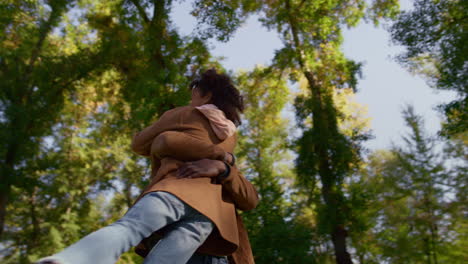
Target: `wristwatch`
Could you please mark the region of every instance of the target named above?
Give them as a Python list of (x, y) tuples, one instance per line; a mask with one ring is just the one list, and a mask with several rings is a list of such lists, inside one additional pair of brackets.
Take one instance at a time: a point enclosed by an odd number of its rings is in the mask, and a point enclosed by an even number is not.
[(225, 153), (229, 153), (232, 157), (232, 161), (230, 164), (227, 160), (227, 155), (225, 156), (225, 160), (223, 160), (229, 164), (229, 165), (234, 166), (236, 161), (235, 155), (233, 153), (227, 152)]
[(229, 176), (230, 172), (230, 167), (227, 162), (224, 161), (223, 163), (224, 163), (226, 167), (225, 171), (217, 176), (217, 182), (219, 183), (223, 182), (221, 181), (223, 180)]

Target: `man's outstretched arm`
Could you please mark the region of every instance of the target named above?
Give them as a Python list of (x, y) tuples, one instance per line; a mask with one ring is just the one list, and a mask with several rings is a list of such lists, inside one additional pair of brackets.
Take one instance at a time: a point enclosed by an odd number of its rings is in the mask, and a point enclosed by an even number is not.
[(167, 130), (173, 129), (175, 124), (176, 124), (173, 119), (171, 113), (175, 110), (171, 110), (164, 112), (158, 120), (149, 126), (145, 128), (141, 131), (134, 133), (132, 137), (131, 148), (133, 152), (140, 155), (148, 157), (150, 156), (151, 145), (153, 141), (153, 139), (163, 132)]

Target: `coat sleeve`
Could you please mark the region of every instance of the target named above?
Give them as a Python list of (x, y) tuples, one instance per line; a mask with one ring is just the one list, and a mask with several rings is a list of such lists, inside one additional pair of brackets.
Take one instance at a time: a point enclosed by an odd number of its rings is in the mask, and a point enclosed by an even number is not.
[(258, 205), (259, 199), (258, 193), (256, 189), (253, 184), (248, 181), (236, 166), (232, 166), (226, 163), (229, 169), (229, 174), (224, 178), (219, 180), (219, 183), (223, 185), (223, 190), (228, 192), (233, 199), (235, 204), (237, 208), (243, 211), (248, 211), (254, 209)]
[(204, 159), (224, 160), (226, 153), (223, 148), (216, 145), (192, 137), (183, 132), (175, 131), (166, 131), (157, 136), (153, 141), (151, 148), (151, 155), (155, 156), (160, 159), (167, 157), (171, 157), (178, 160), (185, 161)]
[(178, 126), (178, 121), (175, 117), (175, 109), (165, 111), (158, 120), (151, 125), (143, 129), (142, 131), (134, 133), (132, 140), (131, 147), (132, 151), (140, 155), (149, 157), (150, 155), (151, 146), (153, 139), (161, 133), (168, 130), (174, 129)]

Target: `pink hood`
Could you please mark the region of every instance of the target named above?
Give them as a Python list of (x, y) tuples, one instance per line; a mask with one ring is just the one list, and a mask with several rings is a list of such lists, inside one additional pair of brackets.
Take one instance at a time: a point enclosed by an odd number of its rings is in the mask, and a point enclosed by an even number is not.
[(236, 126), (231, 120), (227, 119), (223, 111), (219, 109), (216, 105), (212, 104), (206, 104), (199, 106), (195, 107), (208, 118), (211, 126), (213, 130), (219, 139), (223, 140), (234, 134), (236, 130)]

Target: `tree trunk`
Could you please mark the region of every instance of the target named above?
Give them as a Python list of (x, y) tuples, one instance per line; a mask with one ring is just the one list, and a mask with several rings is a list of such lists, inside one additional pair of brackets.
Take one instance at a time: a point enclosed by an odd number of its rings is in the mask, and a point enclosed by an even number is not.
[[(11, 187), (9, 184), (5, 184), (5, 185), (1, 187), (0, 196), (0, 238), (1, 238), (3, 233), (5, 220), (6, 214), (6, 207), (8, 203), (8, 199), (10, 194)], [(5, 178), (6, 177), (2, 177), (2, 183), (3, 181), (4, 183), (3, 178)]]
[(16, 154), (17, 146), (16, 142), (13, 142), (8, 145), (6, 154), (4, 162), (0, 168), (0, 238), (2, 238), (4, 227), (6, 215), (7, 214), (6, 210), (9, 200), (11, 189), (11, 183), (12, 175), (14, 171), (13, 167), (15, 154)]
[(332, 239), (334, 246), (334, 250), (336, 259), (336, 263), (341, 264), (348, 264), (352, 263), (351, 257), (349, 253), (347, 252), (346, 243), (346, 239), (347, 233), (345, 229), (341, 226), (336, 224), (335, 228), (332, 233)]
[[(337, 184), (331, 168), (332, 165), (330, 161), (327, 149), (328, 146), (321, 144), (316, 144), (314, 147), (320, 158), (319, 163), (319, 173), (322, 184), (322, 196), (332, 219), (330, 219), (331, 225), (331, 235), (335, 253), (336, 263), (341, 264), (352, 264), (351, 255), (347, 252), (346, 241), (347, 232), (341, 224), (344, 222), (338, 211), (342, 207), (338, 203), (337, 195), (339, 195), (336, 190), (336, 188), (341, 188)], [(337, 131), (329, 131), (329, 117), (323, 105), (323, 96), (319, 86), (312, 73), (306, 72), (305, 74), (310, 86), (314, 100), (313, 123), (315, 133), (326, 135), (333, 133), (337, 133)]]

